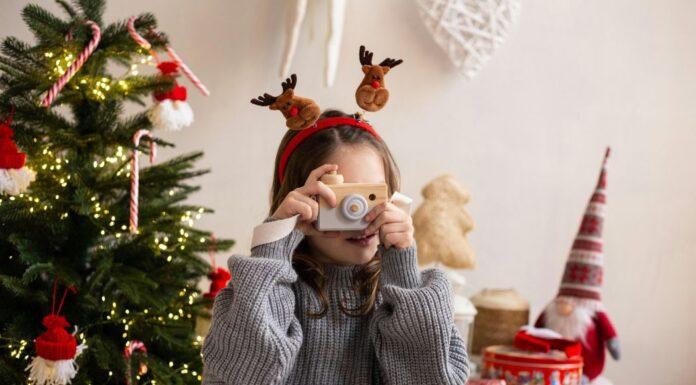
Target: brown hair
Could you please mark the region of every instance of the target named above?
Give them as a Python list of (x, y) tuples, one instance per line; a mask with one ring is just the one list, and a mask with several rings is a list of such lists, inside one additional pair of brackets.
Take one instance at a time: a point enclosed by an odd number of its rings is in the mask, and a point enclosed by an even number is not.
[[(382, 157), (389, 196), (400, 189), (400, 177), (399, 170), (386, 144), (369, 133), (349, 125), (339, 125), (319, 131), (308, 137), (294, 150), (287, 163), (283, 183), (279, 183), (278, 168), (280, 157), (288, 143), (299, 131), (288, 130), (282, 139), (277, 152), (271, 194), (271, 204), (269, 215), (273, 214), (290, 191), (303, 186), (310, 172), (321, 165), (335, 151), (342, 145), (369, 145)], [(325, 289), (326, 278), (323, 265), (311, 256), (309, 246), (305, 238), (297, 247), (292, 258), (294, 267), (300, 279), (309, 285), (319, 296), (321, 303), (321, 310), (317, 313), (307, 313), (309, 317), (322, 318), (328, 310), (328, 301)], [(370, 313), (374, 307), (379, 287), (379, 276), (381, 272), (381, 258), (377, 254), (374, 258), (360, 267), (353, 278), (353, 287), (361, 297), (367, 297), (358, 308), (348, 309), (341, 300), (339, 307), (344, 314), (357, 317)], [(348, 117), (352, 116), (338, 110), (325, 110), (319, 118), (336, 117)]]

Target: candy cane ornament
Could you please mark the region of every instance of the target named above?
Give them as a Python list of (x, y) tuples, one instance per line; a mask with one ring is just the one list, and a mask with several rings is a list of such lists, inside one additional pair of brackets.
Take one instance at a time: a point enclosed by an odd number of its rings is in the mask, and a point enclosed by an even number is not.
[(148, 136), (150, 139), (150, 152), (149, 159), (151, 164), (153, 163), (156, 155), (156, 149), (154, 140), (149, 130), (141, 129), (134, 134), (133, 141), (135, 147), (131, 163), (131, 182), (130, 205), (130, 233), (137, 233), (139, 209), (138, 210), (139, 190), (139, 162), (138, 158), (140, 141), (143, 136)]
[(53, 85), (46, 95), (42, 102), (42, 106), (46, 107), (50, 107), (55, 98), (58, 94), (84, 64), (94, 51), (98, 45), (101, 38), (101, 32), (99, 27), (95, 22), (88, 20), (84, 22), (92, 29), (92, 39), (78, 56), (76, 60), (71, 64), (67, 70)]
[[(178, 65), (182, 72), (194, 85), (204, 96), (209, 96), (210, 92), (207, 88), (186, 64), (182, 60), (171, 46), (166, 46), (166, 50), (170, 58)], [(152, 53), (153, 57), (157, 57), (152, 50), (152, 44), (138, 33), (134, 25), (137, 16), (131, 16), (128, 21), (127, 25), (130, 36), (142, 47)]]
[[(127, 372), (126, 377), (126, 384), (129, 385), (131, 384), (130, 373), (130, 361), (131, 357), (134, 352), (140, 352), (147, 356), (147, 350), (146, 345), (142, 342), (138, 340), (132, 340), (127, 342), (123, 352), (126, 363)], [(147, 373), (147, 365), (141, 361), (138, 371), (138, 375), (142, 375)]]

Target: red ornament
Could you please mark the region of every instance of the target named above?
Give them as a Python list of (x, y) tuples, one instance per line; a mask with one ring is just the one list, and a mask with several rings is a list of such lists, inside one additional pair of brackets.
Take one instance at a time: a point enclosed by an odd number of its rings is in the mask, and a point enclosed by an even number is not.
[(12, 113), (5, 122), (0, 123), (0, 169), (19, 169), (25, 166), (26, 154), (20, 153), (15, 143), (12, 139), (14, 133), (10, 126), (12, 119)]
[(212, 271), (208, 274), (208, 278), (211, 280), (211, 284), (209, 292), (205, 293), (204, 297), (214, 299), (218, 292), (225, 287), (231, 278), (231, 276), (228, 270), (220, 267)]

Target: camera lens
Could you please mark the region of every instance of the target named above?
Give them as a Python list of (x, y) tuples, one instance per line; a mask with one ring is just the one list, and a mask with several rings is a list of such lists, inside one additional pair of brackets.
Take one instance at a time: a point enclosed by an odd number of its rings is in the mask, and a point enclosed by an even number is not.
[(343, 216), (351, 220), (358, 220), (362, 218), (366, 214), (368, 210), (368, 206), (367, 202), (364, 197), (358, 194), (351, 194), (344, 198), (341, 204), (341, 211)]

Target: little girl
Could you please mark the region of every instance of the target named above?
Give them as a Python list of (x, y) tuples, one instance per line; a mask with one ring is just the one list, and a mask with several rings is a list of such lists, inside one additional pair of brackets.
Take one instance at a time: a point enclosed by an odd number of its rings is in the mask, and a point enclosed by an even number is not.
[[(203, 384), (395, 384), (464, 384), (470, 375), (466, 347), (453, 322), (452, 288), (443, 271), (436, 269), (418, 270), (411, 217), (390, 202), (375, 207), (363, 218), (370, 225), (363, 231), (320, 232), (314, 226), (318, 213), (318, 204), (314, 197), (321, 196), (335, 208), (337, 202), (333, 191), (319, 180), (324, 173), (335, 171), (342, 174), (346, 183), (387, 183), (390, 196), (399, 189), (399, 172), (390, 152), (379, 136), (350, 124), (338, 124), (313, 133), (296, 146), (280, 174), (281, 155), (290, 141), (299, 131), (288, 130), (278, 149), (268, 222), (286, 219), (299, 214), (297, 226), (282, 239), (252, 247), (251, 257), (234, 255), (227, 262), (233, 279), (215, 298), (211, 328), (202, 348), (204, 365)], [(318, 122), (337, 117), (356, 118), (335, 110), (323, 112)]]

